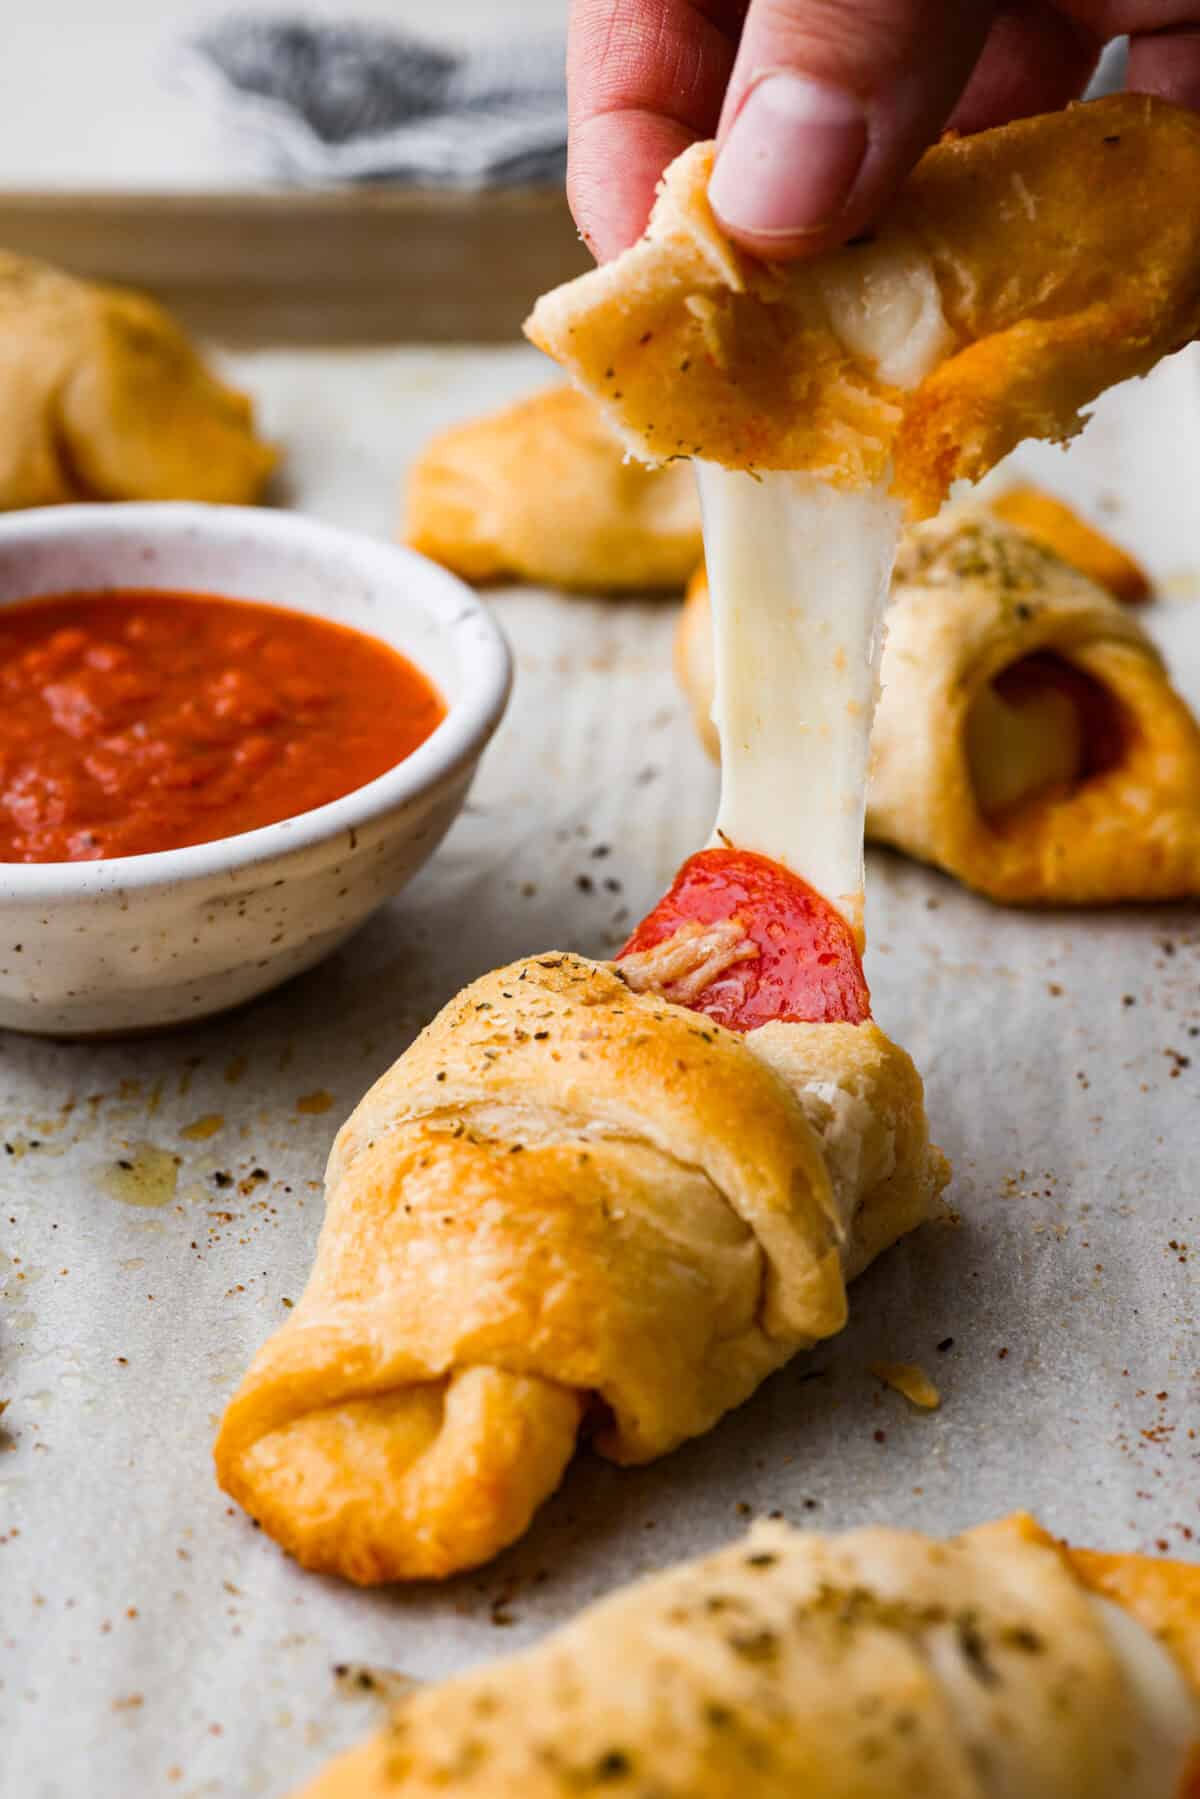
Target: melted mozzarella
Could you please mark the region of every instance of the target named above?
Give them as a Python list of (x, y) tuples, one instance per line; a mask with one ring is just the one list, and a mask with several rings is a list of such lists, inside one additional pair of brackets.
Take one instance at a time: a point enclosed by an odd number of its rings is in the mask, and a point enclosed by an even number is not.
[[(863, 848), (869, 743), (876, 699), (883, 616), (903, 515), (883, 484), (855, 491), (838, 490), (814, 474), (735, 471), (697, 462), (717, 664), (713, 716), (722, 746), (722, 786), (716, 840), (761, 853), (789, 867), (839, 907), (856, 931), (862, 924)], [(915, 245), (848, 249), (818, 273), (820, 295), (831, 326), (848, 353), (893, 386), (913, 386), (954, 347), (931, 267)]]
[(1170, 1652), (1124, 1608), (1098, 1595), (1088, 1596), (1101, 1619), (1120, 1664), (1139, 1717), (1138, 1739), (1143, 1751), (1143, 1768), (1139, 1772), (1138, 1799), (1177, 1799), (1189, 1755), (1200, 1738), (1200, 1705)]
[(837, 905), (856, 930), (861, 927), (865, 806), (870, 732), (875, 707), (882, 618), (901, 521), (900, 509), (881, 488), (842, 492), (809, 475), (773, 471), (760, 477), (701, 463), (698, 467), (715, 646), (714, 721), (721, 741), (722, 779), (717, 838), (782, 862)]
[(1078, 708), (1070, 696), (1050, 686), (1034, 692), (1015, 703), (1008, 702), (989, 683), (973, 701), (967, 720), (966, 741), (968, 762), (979, 808), (986, 815), (997, 814), (1050, 787), (1074, 780), (1082, 770), (1084, 757), (1084, 731)]
[(946, 320), (934, 271), (918, 245), (894, 236), (885, 243), (864, 244), (819, 261), (813, 266), (831, 328), (849, 353), (885, 382), (899, 388), (912, 388), (955, 348), (956, 340)]
[(841, 1230), (849, 1236), (865, 1189), (892, 1172), (895, 1166), (895, 1139), (893, 1131), (887, 1129), (874, 1167), (864, 1169), (867, 1147), (879, 1137), (881, 1128), (878, 1112), (867, 1098), (836, 1083), (810, 1081), (793, 1089), (810, 1124), (818, 1136), (830, 1178)]

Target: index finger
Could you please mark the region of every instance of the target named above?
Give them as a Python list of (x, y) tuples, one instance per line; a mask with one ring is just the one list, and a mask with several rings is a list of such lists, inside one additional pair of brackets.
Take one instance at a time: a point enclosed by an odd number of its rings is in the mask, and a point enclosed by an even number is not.
[(714, 135), (749, 0), (573, 0), (568, 45), (568, 92), (570, 139), (567, 182), (568, 198), (579, 230), (598, 260), (606, 260), (631, 244), (644, 231), (659, 178), (667, 164), (693, 141)]

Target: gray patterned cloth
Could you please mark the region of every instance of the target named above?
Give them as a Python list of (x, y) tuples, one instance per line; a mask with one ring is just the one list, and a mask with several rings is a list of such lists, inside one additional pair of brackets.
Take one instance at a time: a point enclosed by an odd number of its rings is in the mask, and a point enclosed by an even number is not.
[(174, 81), (215, 108), (261, 175), (294, 183), (394, 181), (467, 188), (524, 183), (561, 183), (566, 164), (566, 110), (563, 42), (560, 36), (514, 37), (465, 49), (451, 49), (387, 27), (281, 16), (270, 20), (233, 15), (207, 25), (188, 40), (174, 59)]

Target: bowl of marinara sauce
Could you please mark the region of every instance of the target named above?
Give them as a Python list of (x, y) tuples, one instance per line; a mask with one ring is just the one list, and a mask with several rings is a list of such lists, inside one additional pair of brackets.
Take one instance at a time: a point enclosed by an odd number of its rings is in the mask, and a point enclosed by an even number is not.
[(183, 504), (57, 507), (0, 518), (0, 1028), (78, 1037), (154, 1029), (230, 1009), (315, 964), (406, 883), (436, 847), (462, 806), (480, 755), (503, 714), (512, 675), (506, 643), (486, 607), (459, 581), (414, 552), (280, 512)]

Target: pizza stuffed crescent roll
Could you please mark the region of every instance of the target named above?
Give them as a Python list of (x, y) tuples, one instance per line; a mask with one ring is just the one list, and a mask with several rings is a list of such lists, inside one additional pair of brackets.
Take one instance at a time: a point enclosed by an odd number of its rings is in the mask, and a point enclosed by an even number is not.
[[(1176, 899), (1200, 894), (1200, 727), (1170, 681), (1159, 652), (1132, 612), (1068, 562), (981, 507), (957, 510), (906, 535), (901, 542), (886, 621), (879, 700), (872, 731), (866, 826), (868, 836), (933, 864), (997, 901), (1024, 904), (1090, 904)], [(711, 716), (715, 686), (708, 585), (701, 569), (690, 586), (676, 641), (676, 667), (707, 749), (720, 754)], [(1132, 563), (1118, 564), (1115, 553), (1090, 555), (1091, 565), (1128, 593)]]
[(1151, 578), (1136, 559), (1059, 498), (1044, 489), (1028, 485), (1012, 485), (990, 499), (989, 510), (1003, 522), (1014, 527), (1124, 603), (1138, 606), (1155, 597)]
[(873, 231), (841, 250), (784, 267), (757, 262), (724, 237), (706, 199), (714, 145), (695, 144), (668, 167), (646, 235), (623, 255), (542, 297), (527, 324), (528, 335), (598, 399), (631, 453), (655, 464), (680, 455), (739, 469), (809, 471), (842, 488), (889, 481), (915, 518), (934, 513), (957, 478), (978, 479), (1025, 437), (1064, 441), (1081, 428), (1080, 409), (1108, 386), (1147, 371), (1200, 330), (1200, 237), (1192, 197), (1200, 193), (1200, 117), (1154, 98), (1122, 94), (940, 144), (928, 151)]
[(1192, 1799), (1200, 1789), (1200, 1567), (1130, 1556), (1071, 1555), (1026, 1517), (1017, 1516), (944, 1542), (889, 1528), (823, 1536), (763, 1523), (739, 1544), (639, 1582), (598, 1603), (529, 1652), (406, 1696), (378, 1737), (332, 1764), (305, 1790), (304, 1799), (419, 1799), (448, 1791), (481, 1799), (557, 1799), (597, 1791), (689, 1799), (915, 1799)]
[(721, 856), (696, 858), (622, 961), (607, 965), (563, 953), (535, 957), (485, 976), (459, 995), (369, 1093), (337, 1137), (328, 1168), (326, 1217), (308, 1288), (283, 1328), (262, 1348), (226, 1412), (215, 1451), (221, 1485), (305, 1565), (367, 1583), (446, 1575), (489, 1558), (521, 1534), (561, 1477), (583, 1429), (616, 1462), (644, 1463), (708, 1428), (793, 1354), (842, 1328), (848, 1283), (877, 1253), (934, 1213), (948, 1170), (929, 1140), (920, 1080), (909, 1058), (870, 1021), (858, 957), (844, 923), (781, 870)]

